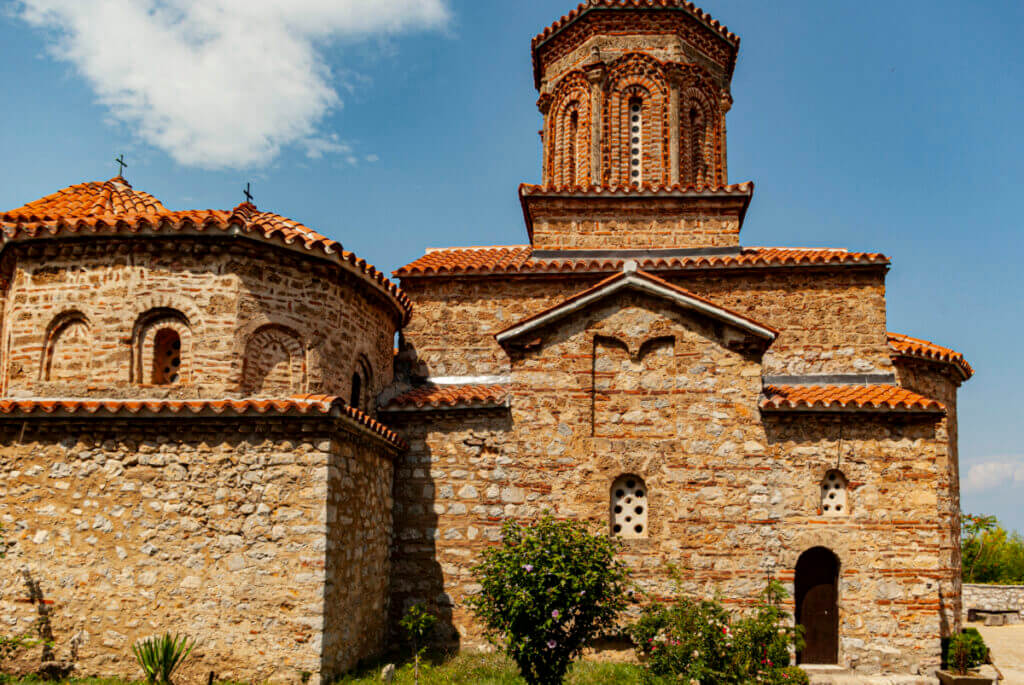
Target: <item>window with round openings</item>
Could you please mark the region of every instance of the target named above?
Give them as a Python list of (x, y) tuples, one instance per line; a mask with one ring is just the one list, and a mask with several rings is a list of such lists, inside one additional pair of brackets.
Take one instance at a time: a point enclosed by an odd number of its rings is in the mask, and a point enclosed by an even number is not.
[(827, 517), (840, 517), (849, 515), (848, 482), (843, 473), (837, 470), (832, 470), (827, 473), (821, 484), (821, 513)]
[(642, 183), (643, 135), (643, 101), (639, 98), (632, 98), (629, 103), (630, 137), (629, 141), (630, 161), (629, 171), (631, 183), (638, 184)]
[(646, 486), (643, 480), (635, 476), (630, 475), (621, 477), (614, 482), (611, 491), (611, 508), (610, 517), (612, 533), (617, 537), (628, 539), (646, 538), (648, 534), (648, 495)]

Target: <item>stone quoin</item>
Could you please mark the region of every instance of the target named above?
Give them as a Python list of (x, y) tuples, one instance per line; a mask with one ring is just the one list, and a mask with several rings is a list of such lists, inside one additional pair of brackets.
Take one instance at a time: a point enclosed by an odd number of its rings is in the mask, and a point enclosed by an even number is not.
[[(770, 576), (789, 586), (789, 608), (808, 631), (803, 664), (834, 664), (860, 673), (929, 675), (939, 666), (941, 641), (962, 625), (956, 392), (974, 371), (960, 353), (886, 329), (886, 256), (838, 248), (744, 247), (740, 236), (755, 187), (728, 179), (726, 122), (740, 38), (686, 0), (588, 0), (533, 39), (532, 56), (543, 126), (541, 183), (519, 187), (528, 245), (434, 249), (393, 273), (400, 287), (340, 244), (299, 223), (245, 203), (232, 210), (172, 211), (122, 178), (76, 185), (0, 215), (0, 515), (9, 549), (0, 564), (0, 617), (7, 633), (25, 633), (45, 614), (62, 660), (74, 649), (79, 674), (136, 675), (130, 644), (162, 631), (186, 632), (202, 640), (191, 669), (229, 680), (325, 682), (382, 651), (407, 605), (424, 600), (441, 619), (439, 637), (462, 649), (480, 646), (483, 637), (464, 600), (479, 591), (469, 571), (507, 519), (532, 520), (544, 511), (585, 520), (623, 540), (624, 556), (641, 588), (654, 598), (719, 595), (738, 612), (750, 607)], [(673, 583), (671, 567), (683, 570), (681, 589)]]

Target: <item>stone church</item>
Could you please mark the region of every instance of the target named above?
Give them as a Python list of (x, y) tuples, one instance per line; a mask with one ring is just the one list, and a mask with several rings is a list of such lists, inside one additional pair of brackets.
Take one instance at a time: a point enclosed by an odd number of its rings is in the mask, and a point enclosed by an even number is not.
[(795, 619), (808, 630), (803, 664), (832, 664), (863, 673), (925, 674), (939, 663), (941, 638), (960, 626), (957, 389), (974, 373), (962, 354), (886, 329), (886, 256), (839, 248), (744, 247), (740, 235), (755, 187), (728, 179), (726, 122), (740, 38), (686, 0), (589, 0), (532, 39), (533, 71), (543, 118), (541, 183), (518, 188), (528, 242), (517, 246), (434, 249), (393, 273), (400, 287), (340, 244), (290, 219), (243, 204), (231, 210), (172, 211), (122, 178), (76, 185), (0, 215), (0, 515), (8, 552), (0, 564), (0, 620), (4, 634), (50, 631), (55, 659), (74, 659), (80, 674), (136, 674), (129, 647), (138, 638), (170, 629), (201, 639), (193, 671), (238, 680), (327, 679), (380, 652), (404, 606), (424, 599), (442, 619), (440, 636), (465, 648), (480, 644), (480, 633), (463, 601), (477, 590), (470, 572), (480, 550), (498, 541), (503, 520), (530, 520), (545, 510), (585, 520), (619, 538), (639, 589), (654, 599), (674, 596), (670, 567), (681, 569), (685, 593), (722, 596), (735, 611), (747, 607), (771, 576), (789, 585)]

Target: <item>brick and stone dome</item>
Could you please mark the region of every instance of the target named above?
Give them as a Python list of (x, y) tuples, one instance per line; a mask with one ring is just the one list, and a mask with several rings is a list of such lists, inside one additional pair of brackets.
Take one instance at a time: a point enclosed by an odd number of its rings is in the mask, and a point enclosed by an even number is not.
[(363, 409), (374, 409), (376, 395), (392, 380), (393, 336), (411, 314), (409, 298), (380, 272), (335, 241), (298, 222), (244, 203), (231, 210), (171, 211), (152, 195), (133, 188), (121, 176), (108, 181), (77, 184), (0, 215), (0, 260), (8, 317), (8, 349), (1, 375), (7, 396), (62, 397), (161, 398), (284, 397), (305, 393), (340, 396)]

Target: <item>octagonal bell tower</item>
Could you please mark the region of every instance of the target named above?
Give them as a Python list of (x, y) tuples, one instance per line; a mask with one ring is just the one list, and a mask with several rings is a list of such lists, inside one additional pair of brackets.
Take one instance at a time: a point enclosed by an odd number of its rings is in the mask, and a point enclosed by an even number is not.
[(739, 38), (694, 5), (684, 0), (588, 0), (533, 39), (532, 48), (536, 87), (540, 92), (539, 107), (543, 114), (544, 186), (559, 188), (614, 188), (717, 187), (727, 184), (726, 141), (726, 115), (732, 103), (730, 85), (739, 46)]

